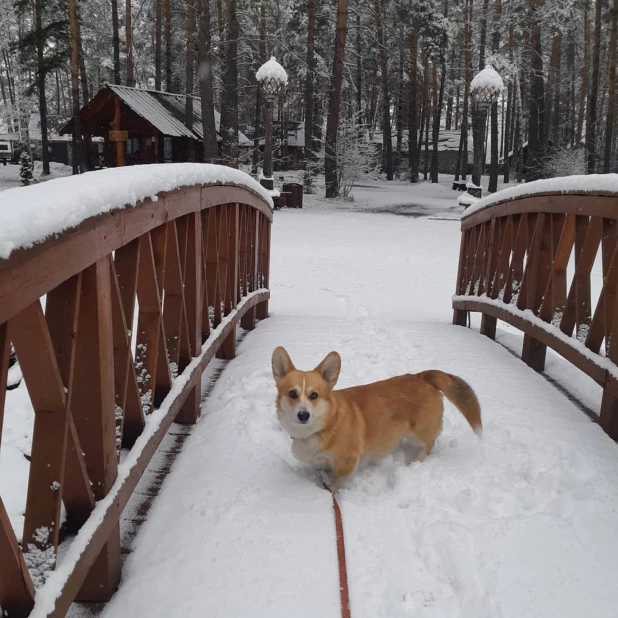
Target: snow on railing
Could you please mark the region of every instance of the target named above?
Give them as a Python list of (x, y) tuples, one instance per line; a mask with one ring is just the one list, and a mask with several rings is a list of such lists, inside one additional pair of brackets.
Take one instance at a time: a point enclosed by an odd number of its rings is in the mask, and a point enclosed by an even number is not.
[(238, 170), (199, 164), (136, 166), (93, 173), (0, 193), (0, 433), (12, 347), (23, 375), (23, 401), (30, 397), (34, 418), (23, 534), (15, 529), (0, 498), (0, 611), (14, 617), (64, 615), (73, 600), (100, 601), (109, 598), (118, 583), (120, 572), (119, 516), (172, 422), (194, 424), (199, 414), (202, 372), (215, 354), (225, 359), (235, 356), (237, 324), (248, 330), (268, 315), (270, 242), (273, 203), (258, 183)]
[(613, 439), (618, 436), (618, 174), (549, 179), (510, 188), (479, 201), (466, 211), (462, 219), (462, 235), (456, 293), (453, 298), (454, 324), (466, 325), (470, 311), (482, 313), (481, 333), (495, 339), (498, 318), (524, 332), (522, 359), (538, 372), (543, 370), (548, 346), (586, 373), (604, 388), (599, 420), (602, 427)]

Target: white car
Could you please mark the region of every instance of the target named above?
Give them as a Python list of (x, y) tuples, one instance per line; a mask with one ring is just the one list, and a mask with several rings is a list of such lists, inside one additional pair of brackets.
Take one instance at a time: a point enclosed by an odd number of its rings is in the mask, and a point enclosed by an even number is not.
[(12, 142), (8, 141), (0, 141), (0, 161), (6, 166), (7, 162), (11, 161), (13, 157), (13, 149)]

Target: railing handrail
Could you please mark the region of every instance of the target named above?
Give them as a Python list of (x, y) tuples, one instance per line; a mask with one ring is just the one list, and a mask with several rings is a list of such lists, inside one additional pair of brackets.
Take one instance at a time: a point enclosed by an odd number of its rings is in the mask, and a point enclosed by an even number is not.
[[(26, 248), (14, 249), (8, 259), (0, 259), (0, 323), (7, 321), (24, 308), (72, 276), (88, 267), (99, 259), (158, 226), (184, 215), (227, 203), (243, 203), (256, 209), (272, 222), (273, 210), (263, 196), (247, 187), (236, 184), (211, 184), (207, 185), (187, 185), (157, 194), (157, 200), (148, 197), (129, 208), (119, 208), (86, 218), (78, 225)], [(80, 251), (80, 260), (70, 262), (67, 257), (75, 251)], [(41, 264), (45, 265), (44, 271), (36, 267)]]
[[(469, 311), (482, 313), (481, 332), (494, 340), (498, 318), (524, 332), (522, 359), (538, 372), (544, 370), (546, 349), (550, 347), (601, 385), (605, 391), (599, 421), (607, 433), (618, 439), (618, 235), (618, 174), (609, 178), (600, 176), (542, 181), (500, 192), (472, 206), (462, 219), (462, 235), (456, 292), (452, 300), (455, 324), (466, 325)], [(602, 261), (603, 285), (599, 297), (592, 298), (591, 272), (598, 255)], [(574, 262), (573, 278), (567, 281), (567, 267)], [(605, 355), (599, 352), (603, 343)]]
[[(534, 212), (557, 212), (579, 214), (592, 214), (618, 220), (618, 210), (606, 198), (618, 198), (618, 174), (601, 174), (554, 179), (545, 179), (510, 187), (485, 197), (468, 208), (462, 215), (462, 231), (497, 216), (503, 216), (506, 208), (508, 214), (518, 214)], [(584, 213), (581, 198), (586, 198)], [(597, 204), (595, 198), (600, 198)]]

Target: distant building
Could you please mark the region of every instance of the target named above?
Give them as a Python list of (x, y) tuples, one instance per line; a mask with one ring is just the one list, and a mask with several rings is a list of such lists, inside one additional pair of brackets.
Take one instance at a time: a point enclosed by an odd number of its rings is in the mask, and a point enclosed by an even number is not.
[[(101, 89), (81, 111), (82, 132), (85, 136), (103, 138), (102, 161), (106, 167), (163, 162), (182, 162), (190, 160), (189, 147), (194, 161), (203, 161), (203, 134), (200, 99), (192, 96), (193, 120), (191, 129), (186, 124), (186, 95), (114, 85), (110, 84)], [(73, 133), (73, 123), (71, 119), (59, 132), (65, 136)], [(239, 145), (250, 148), (251, 143), (243, 133), (239, 132)], [(217, 132), (219, 132), (220, 114), (215, 111), (215, 123)], [(216, 140), (222, 141), (219, 133)]]

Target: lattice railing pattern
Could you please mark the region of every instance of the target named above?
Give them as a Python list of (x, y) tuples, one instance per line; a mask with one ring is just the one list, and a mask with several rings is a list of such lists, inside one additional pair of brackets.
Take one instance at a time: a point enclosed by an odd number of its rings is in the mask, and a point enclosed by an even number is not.
[[(466, 325), (469, 311), (482, 312), (481, 333), (495, 339), (497, 318), (524, 331), (522, 359), (537, 371), (544, 370), (547, 345), (593, 378), (604, 390), (600, 421), (603, 428), (614, 438), (618, 438), (618, 366), (618, 222), (618, 195), (545, 194), (528, 196), (490, 206), (463, 219), (459, 266), (456, 294), (453, 300), (454, 324)], [(591, 274), (596, 261), (602, 271), (602, 283), (591, 285)]]
[[(35, 414), (23, 539), (19, 545), (0, 498), (0, 606), (12, 617), (28, 616), (34, 605), (34, 594), (54, 568), (59, 543), (79, 531), (99, 501), (114, 494), (100, 522), (75, 563), (54, 609), (41, 615), (63, 616), (72, 600), (97, 601), (108, 599), (118, 583), (120, 571), (119, 515), (171, 422), (194, 423), (199, 415), (202, 370), (214, 355), (230, 359), (235, 354), (237, 324), (248, 330), (268, 314), (271, 209), (260, 197), (240, 187), (194, 187), (159, 195), (159, 199), (88, 221), (78, 228), (32, 248), (16, 252), (7, 260), (0, 260), (0, 441), (2, 433), (10, 344), (14, 347)], [(145, 445), (140, 445), (138, 464), (118, 483), (119, 451), (132, 448), (145, 430), (150, 415), (163, 406), (165, 411)], [(184, 385), (172, 398), (169, 391), (180, 376)], [(67, 519), (61, 523), (61, 508), (64, 504)]]

